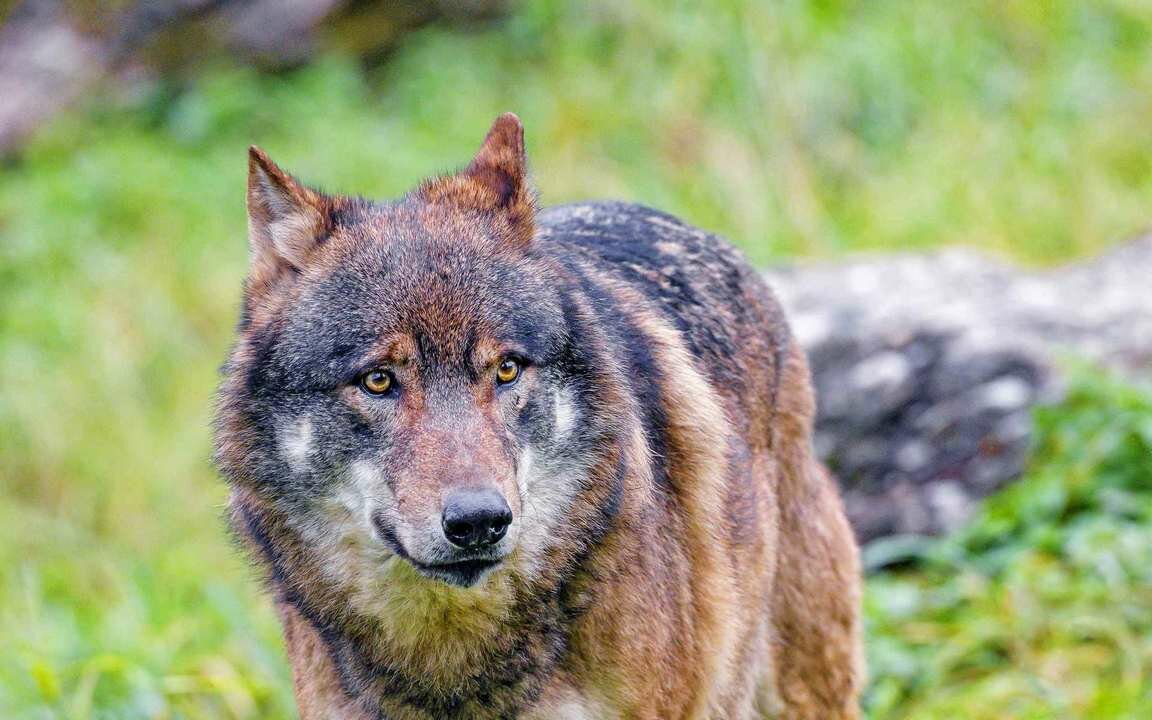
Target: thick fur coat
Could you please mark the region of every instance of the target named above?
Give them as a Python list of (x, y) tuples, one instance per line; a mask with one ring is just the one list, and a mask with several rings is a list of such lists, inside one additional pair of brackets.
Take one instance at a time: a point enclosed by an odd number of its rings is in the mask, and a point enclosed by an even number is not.
[[(622, 203), (577, 204), (538, 211), (527, 179), (522, 127), (514, 115), (499, 117), (472, 163), (459, 173), (430, 180), (396, 203), (329, 196), (299, 184), (256, 149), (251, 150), (248, 198), (251, 264), (237, 340), (225, 369), (217, 421), (217, 460), (232, 489), (231, 523), (264, 570), (281, 615), (302, 718), (358, 720), (456, 718), (855, 719), (861, 676), (858, 555), (832, 480), (811, 454), (813, 399), (806, 362), (767, 286), (731, 246), (660, 212)], [(463, 490), (502, 499), (511, 520), (479, 550), (447, 541), (446, 503)]]

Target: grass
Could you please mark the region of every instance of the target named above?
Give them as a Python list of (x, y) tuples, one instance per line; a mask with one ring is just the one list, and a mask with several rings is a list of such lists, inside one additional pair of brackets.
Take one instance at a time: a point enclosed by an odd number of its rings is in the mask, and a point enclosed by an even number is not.
[[(325, 58), (297, 73), (265, 78), (235, 67), (212, 69), (184, 88), (162, 85), (125, 97), (101, 99), (53, 124), (0, 179), (0, 635), (0, 718), (272, 718), (292, 716), (290, 690), (275, 620), (223, 531), (219, 516), (224, 493), (209, 463), (210, 398), (231, 331), (244, 264), (244, 147), (255, 141), (311, 182), (370, 195), (396, 195), (424, 175), (465, 162), (494, 115), (511, 108), (525, 119), (534, 167), (546, 203), (606, 195), (648, 202), (729, 236), (759, 262), (790, 256), (967, 244), (1033, 263), (1053, 263), (1095, 253), (1146, 225), (1152, 178), (1152, 138), (1142, 123), (1152, 110), (1152, 8), (1135, 0), (995, 3), (818, 2), (618, 3), (525, 2), (509, 21), (466, 35), (433, 28), (413, 36), (383, 67), (364, 72), (346, 58)], [(1135, 718), (1147, 716), (1151, 686), (1150, 393), (1088, 376), (1068, 401), (1038, 418), (1043, 437), (1027, 479), (992, 502), (967, 534), (941, 541), (874, 548), (868, 603), (873, 673), (868, 705), (872, 718)]]
[(871, 546), (865, 556), (875, 565), (903, 561), (906, 567), (879, 572), (870, 577), (867, 602), (873, 683), (869, 699), (874, 718), (1053, 718), (1132, 719), (1152, 716), (1152, 388), (1136, 389), (1082, 373), (1064, 403), (1037, 412), (1038, 450), (1027, 477), (988, 502), (974, 523), (955, 537), (912, 544), (896, 541)]

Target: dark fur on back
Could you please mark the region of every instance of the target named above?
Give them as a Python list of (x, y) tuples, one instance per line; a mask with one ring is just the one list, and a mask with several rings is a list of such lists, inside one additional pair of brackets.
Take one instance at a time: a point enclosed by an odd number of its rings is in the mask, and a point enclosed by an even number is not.
[[(254, 149), (248, 194), (253, 260), (239, 333), (220, 393), (217, 460), (233, 488), (232, 523), (262, 563), (282, 614), (303, 717), (355, 718), (676, 717), (853, 717), (859, 678), (855, 552), (833, 488), (809, 452), (811, 401), (806, 369), (775, 301), (759, 277), (728, 243), (655, 210), (622, 203), (588, 203), (538, 210), (525, 176), (522, 130), (512, 115), (499, 119), (472, 164), (456, 175), (433, 179), (394, 204), (330, 197), (301, 185)], [(438, 534), (441, 502), (455, 488), (497, 487), (516, 516), (507, 537), (481, 558), (464, 557)], [(375, 367), (392, 378), (387, 393), (369, 395), (358, 382)], [(493, 383), (492, 367), (511, 358), (523, 369), (513, 384)], [(483, 562), (483, 572), (441, 570)]]
[[(538, 218), (542, 242), (556, 244), (553, 252), (578, 273), (580, 260), (638, 289), (681, 332), (688, 347), (713, 382), (731, 390), (735, 396), (751, 402), (758, 399), (748, 395), (750, 379), (733, 360), (740, 357), (740, 347), (750, 338), (757, 338), (772, 356), (765, 369), (780, 368), (789, 343), (788, 328), (775, 300), (771, 298), (762, 280), (731, 245), (714, 235), (692, 227), (667, 214), (641, 205), (617, 202), (599, 202), (547, 208)], [(752, 407), (743, 405), (743, 414), (751, 414)]]

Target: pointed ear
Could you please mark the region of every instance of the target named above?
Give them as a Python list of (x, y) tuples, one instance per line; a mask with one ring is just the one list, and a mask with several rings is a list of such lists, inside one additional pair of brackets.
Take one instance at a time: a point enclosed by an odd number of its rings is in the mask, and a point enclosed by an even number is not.
[(474, 159), (465, 169), (455, 175), (430, 180), (421, 187), (420, 193), (427, 202), (452, 204), (462, 209), (493, 213), (506, 221), (513, 241), (524, 246), (530, 242), (534, 232), (535, 197), (528, 181), (523, 125), (514, 113), (505, 113), (496, 119)]
[(247, 194), (251, 264), (250, 270), (252, 285), (268, 284), (287, 269), (302, 269), (315, 249), (330, 230), (326, 197), (304, 186), (280, 168), (259, 147), (253, 146), (249, 148), (249, 170)]

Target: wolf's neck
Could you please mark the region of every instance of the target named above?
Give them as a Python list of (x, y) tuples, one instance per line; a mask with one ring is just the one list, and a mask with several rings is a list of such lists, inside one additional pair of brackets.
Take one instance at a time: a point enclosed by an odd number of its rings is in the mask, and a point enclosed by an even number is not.
[[(539, 597), (522, 588), (510, 588), (509, 596), (498, 592), (483, 596), (447, 593), (419, 577), (423, 584), (410, 589), (406, 602), (398, 602), (394, 613), (352, 621), (322, 633), (345, 690), (367, 708), (381, 708), (385, 717), (474, 718), (507, 717), (530, 705), (540, 694), (568, 649), (570, 627), (559, 597)], [(494, 601), (490, 597), (507, 597), (508, 604)]]

